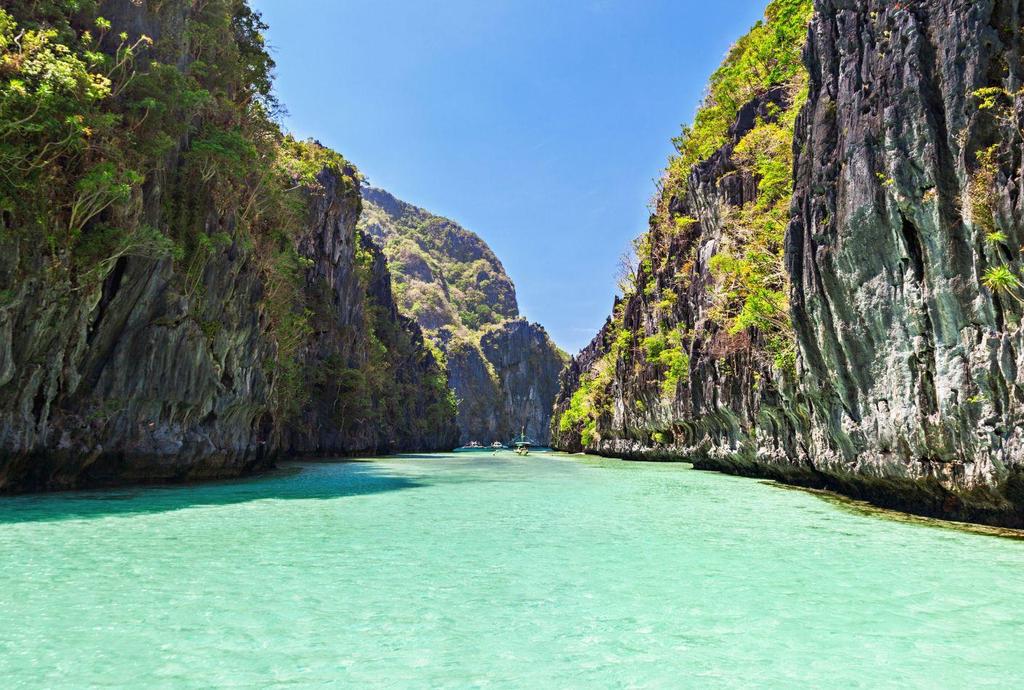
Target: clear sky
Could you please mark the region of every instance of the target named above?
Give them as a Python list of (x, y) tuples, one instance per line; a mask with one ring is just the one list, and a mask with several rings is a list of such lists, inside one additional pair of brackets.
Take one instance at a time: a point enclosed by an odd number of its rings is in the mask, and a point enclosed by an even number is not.
[(459, 222), (489, 242), (515, 283), (523, 315), (544, 325), (558, 344), (573, 353), (588, 343), (612, 308), (617, 260), (630, 240), (647, 228), (647, 206), (681, 123), (691, 120), (708, 78), (732, 43), (762, 15), (766, 0), (253, 0), (270, 25), (269, 40), (277, 66), (277, 93), (290, 112), (284, 124), (300, 137), (313, 136), (352, 160), (372, 182), (402, 199)]

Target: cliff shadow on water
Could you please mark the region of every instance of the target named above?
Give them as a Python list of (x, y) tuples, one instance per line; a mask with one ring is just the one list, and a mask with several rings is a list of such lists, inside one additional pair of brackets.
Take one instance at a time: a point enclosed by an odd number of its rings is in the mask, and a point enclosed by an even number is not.
[(257, 479), (227, 480), (210, 482), (188, 487), (138, 487), (97, 492), (77, 491), (46, 495), (9, 497), (0, 504), (0, 525), (27, 522), (50, 522), (68, 520), (84, 520), (107, 517), (162, 513), (197, 507), (227, 506), (266, 500), (325, 500), (418, 488), (424, 485), (412, 478), (390, 474), (371, 463), (347, 462), (342, 473), (333, 472), (327, 463), (321, 468), (303, 468), (290, 463)]

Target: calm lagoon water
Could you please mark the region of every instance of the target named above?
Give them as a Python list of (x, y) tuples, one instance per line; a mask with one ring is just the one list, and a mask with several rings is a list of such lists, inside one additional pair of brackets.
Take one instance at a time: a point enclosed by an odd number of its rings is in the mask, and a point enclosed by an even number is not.
[(84, 493), (0, 500), (0, 681), (4, 688), (113, 687), (496, 687), (500, 688), (1019, 687), (1024, 680), (1024, 542), (894, 521), (853, 512), (804, 493), (674, 465), (641, 464), (567, 456), (470, 454), (409, 456), (354, 463), (300, 465), (272, 477), (191, 487)]

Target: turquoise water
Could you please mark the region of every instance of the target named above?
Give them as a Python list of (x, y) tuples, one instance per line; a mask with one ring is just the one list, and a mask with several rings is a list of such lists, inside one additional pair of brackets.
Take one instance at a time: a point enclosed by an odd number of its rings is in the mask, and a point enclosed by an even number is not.
[(0, 683), (4, 687), (500, 687), (530, 688), (903, 687), (1019, 687), (1024, 676), (1024, 542), (898, 522), (851, 512), (804, 493), (674, 465), (637, 464), (557, 455), (483, 454), (395, 457), (371, 462), (298, 466), (273, 477), (184, 488), (142, 489), (0, 500)]

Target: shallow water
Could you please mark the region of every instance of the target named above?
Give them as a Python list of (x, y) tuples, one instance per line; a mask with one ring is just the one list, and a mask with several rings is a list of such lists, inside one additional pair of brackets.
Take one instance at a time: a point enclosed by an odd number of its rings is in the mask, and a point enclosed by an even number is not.
[(270, 686), (603, 688), (758, 687), (1012, 687), (1024, 679), (1024, 543), (861, 515), (806, 494), (677, 465), (630, 463), (568, 456), (473, 453), (392, 458), (360, 463), (304, 465), (268, 478), (189, 487), (0, 499), (0, 675), (4, 687), (266, 687)]

